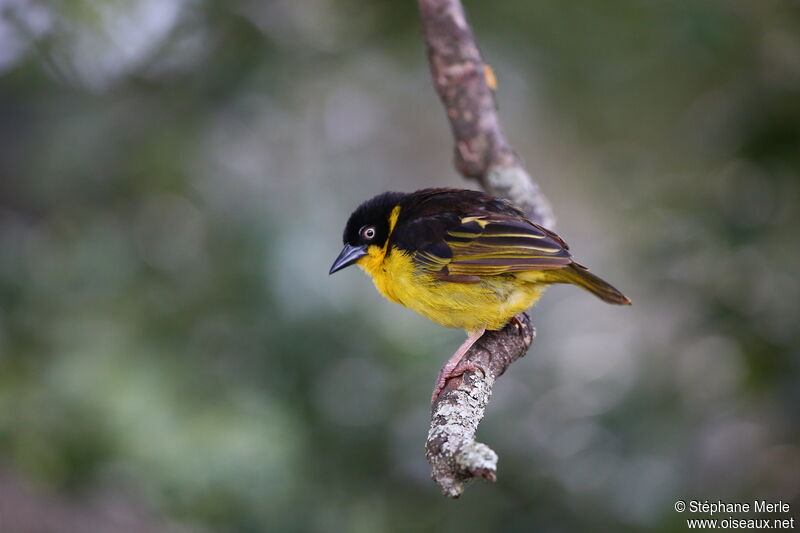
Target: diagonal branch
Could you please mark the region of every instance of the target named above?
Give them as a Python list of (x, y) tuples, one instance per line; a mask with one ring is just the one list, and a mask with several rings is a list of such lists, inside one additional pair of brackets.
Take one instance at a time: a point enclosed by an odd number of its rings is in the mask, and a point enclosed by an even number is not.
[[(445, 108), (455, 140), (455, 167), (465, 177), (478, 180), (488, 193), (508, 199), (525, 211), (530, 220), (547, 227), (553, 227), (554, 219), (548, 202), (506, 140), (499, 123), (493, 90), (493, 74), (482, 60), (460, 0), (418, 0), (424, 37), (434, 86)], [(432, 468), (432, 476), (447, 496), (455, 498), (461, 495), (467, 482), (473, 478), (495, 481), (498, 456), (489, 447), (473, 439), (491, 395), (494, 381), (516, 360), (526, 353), (535, 336), (535, 331), (527, 315), (521, 315), (517, 323), (511, 323), (499, 332), (488, 332), (468, 351), (463, 360), (477, 363), (478, 367), (487, 369), (487, 375), (478, 370), (450, 380), (432, 408), (431, 424), (426, 444), (426, 456)]]
[(444, 494), (455, 499), (460, 496), (467, 482), (474, 478), (495, 481), (498, 456), (488, 445), (475, 441), (475, 433), (489, 401), (494, 381), (517, 359), (524, 356), (534, 339), (535, 331), (527, 314), (519, 315), (519, 324), (509, 323), (503, 330), (486, 332), (476, 344), (465, 354), (464, 359), (476, 363), (479, 368), (488, 370), (485, 375), (481, 370), (467, 372), (461, 376), (450, 379), (432, 409), (431, 423), (426, 443), (426, 457), (432, 469), (432, 477), (440, 486)]
[(468, 23), (460, 0), (418, 0), (427, 52), (434, 86), (445, 108), (455, 140), (455, 166), (465, 177), (479, 180), (484, 189), (491, 194), (507, 198), (524, 211), (532, 221), (549, 228), (555, 224), (549, 203), (526, 171), (520, 159), (509, 145), (500, 127), (493, 91), (489, 84), (493, 76), (483, 62)]

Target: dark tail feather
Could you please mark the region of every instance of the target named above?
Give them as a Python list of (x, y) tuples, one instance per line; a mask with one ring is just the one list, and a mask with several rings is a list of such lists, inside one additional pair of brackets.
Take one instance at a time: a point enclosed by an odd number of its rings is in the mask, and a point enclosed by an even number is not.
[(570, 283), (585, 289), (607, 303), (619, 305), (631, 305), (631, 300), (614, 287), (608, 283), (577, 264), (572, 264), (567, 267), (559, 270), (549, 271), (552, 277), (552, 281), (556, 283)]

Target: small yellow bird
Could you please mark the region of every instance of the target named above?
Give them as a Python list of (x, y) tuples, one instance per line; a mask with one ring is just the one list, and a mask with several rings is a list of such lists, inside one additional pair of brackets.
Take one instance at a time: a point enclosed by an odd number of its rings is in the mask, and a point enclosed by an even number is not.
[(344, 247), (330, 269), (330, 274), (353, 264), (359, 265), (372, 279), (379, 292), (389, 300), (409, 308), (442, 326), (467, 330), (468, 337), (440, 371), (432, 396), (434, 403), (447, 380), (475, 367), (459, 365), (461, 358), (486, 330), (501, 330), (511, 319), (534, 304), (548, 285), (555, 283), (569, 283), (584, 288), (607, 303), (630, 306), (631, 301), (615, 288), (572, 260), (568, 245), (555, 233), (526, 219), (523, 213), (505, 200), (469, 190), (438, 188), (421, 190), (411, 193), (386, 192), (363, 203), (351, 215), (343, 232)]

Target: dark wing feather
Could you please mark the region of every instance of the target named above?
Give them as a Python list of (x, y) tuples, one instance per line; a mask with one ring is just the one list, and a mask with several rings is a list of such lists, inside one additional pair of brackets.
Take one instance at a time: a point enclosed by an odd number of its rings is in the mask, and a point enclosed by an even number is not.
[(442, 280), (463, 283), (472, 283), (480, 280), (479, 276), (489, 276), (522, 271), (560, 269), (572, 263), (568, 247), (556, 234), (525, 219), (524, 214), (505, 200), (489, 196), (477, 191), (450, 189), (424, 189), (408, 195), (400, 202), (400, 213), (396, 227), (390, 238), (390, 249), (395, 247), (411, 255), (417, 266)]
[(439, 218), (436, 222), (440, 227), (439, 238), (427, 243), (413, 253), (413, 259), (418, 265), (444, 280), (458, 281), (463, 277), (474, 281), (476, 276), (489, 276), (522, 271), (559, 269), (573, 263), (568, 247), (556, 234), (526, 220), (503, 213), (485, 212), (477, 215)]

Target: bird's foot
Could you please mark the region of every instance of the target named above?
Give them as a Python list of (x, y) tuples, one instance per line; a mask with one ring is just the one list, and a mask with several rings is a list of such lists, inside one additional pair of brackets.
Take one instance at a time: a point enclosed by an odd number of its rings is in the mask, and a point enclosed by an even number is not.
[(467, 361), (462, 362), (461, 359), (478, 339), (483, 335), (485, 329), (481, 328), (480, 330), (473, 331), (469, 333), (467, 338), (453, 355), (447, 361), (440, 371), (434, 388), (432, 394), (431, 403), (434, 404), (443, 390), (448, 379), (462, 375), (466, 371), (480, 368), (474, 363)]
[(447, 365), (441, 369), (432, 393), (431, 401), (432, 405), (436, 402), (442, 391), (446, 385), (447, 381), (452, 378), (462, 376), (465, 372), (480, 370), (485, 374), (488, 372), (482, 366), (472, 361), (460, 361), (458, 365), (451, 369), (447, 369)]

